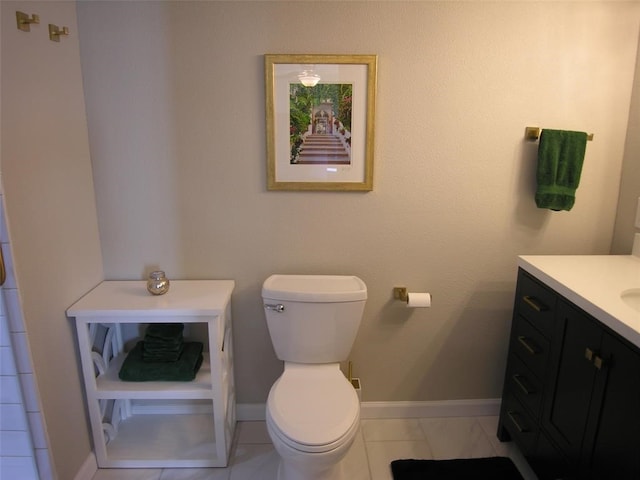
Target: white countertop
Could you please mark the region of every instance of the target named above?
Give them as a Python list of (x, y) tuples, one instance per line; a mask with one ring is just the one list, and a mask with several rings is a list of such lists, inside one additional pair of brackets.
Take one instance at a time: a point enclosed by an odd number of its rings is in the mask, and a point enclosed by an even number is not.
[(624, 302), (620, 295), (623, 291), (640, 287), (640, 258), (636, 256), (560, 255), (551, 255), (547, 256), (518, 256), (518, 266), (530, 273), (636, 346), (640, 347), (640, 313)]
[(146, 288), (146, 281), (104, 281), (89, 292), (67, 310), (67, 315), (77, 317), (89, 316), (94, 317), (120, 317), (124, 316), (133, 317), (147, 316), (152, 315), (157, 317), (181, 315), (198, 316), (219, 315), (223, 313), (230, 299), (234, 286), (234, 280), (170, 280), (170, 288), (166, 294), (157, 296), (149, 293)]

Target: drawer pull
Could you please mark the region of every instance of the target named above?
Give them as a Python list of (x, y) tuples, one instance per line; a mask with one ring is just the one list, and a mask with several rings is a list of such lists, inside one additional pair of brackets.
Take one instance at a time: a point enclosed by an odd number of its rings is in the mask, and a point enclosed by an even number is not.
[(544, 304), (538, 301), (535, 297), (530, 297), (532, 296), (524, 295), (523, 298), (524, 302), (536, 311), (539, 312), (547, 311), (548, 307)]
[(594, 353), (595, 352), (591, 349), (587, 347), (585, 350), (585, 357), (589, 362), (593, 361)]
[(527, 428), (521, 425), (517, 418), (516, 418), (518, 414), (513, 411), (509, 411), (507, 412), (508, 416), (516, 428), (520, 433), (524, 433), (529, 432)]
[(594, 366), (599, 370), (600, 370), (607, 365), (607, 361), (601, 357), (597, 355), (596, 355), (593, 362)]
[(537, 345), (532, 344), (527, 337), (523, 336), (518, 336), (518, 340), (521, 345), (531, 354), (534, 355), (540, 352), (540, 350), (535, 346)]
[(519, 374), (513, 374), (512, 378), (516, 384), (526, 395), (530, 395), (536, 393), (534, 389), (529, 388), (529, 387), (526, 383), (523, 376)]

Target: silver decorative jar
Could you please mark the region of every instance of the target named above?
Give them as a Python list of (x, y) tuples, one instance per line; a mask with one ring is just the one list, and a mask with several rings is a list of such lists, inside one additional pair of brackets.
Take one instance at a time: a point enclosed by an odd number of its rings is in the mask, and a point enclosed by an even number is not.
[(156, 295), (160, 295), (165, 294), (169, 290), (170, 284), (169, 280), (166, 277), (164, 271), (155, 271), (151, 272), (147, 281), (147, 289), (151, 294)]

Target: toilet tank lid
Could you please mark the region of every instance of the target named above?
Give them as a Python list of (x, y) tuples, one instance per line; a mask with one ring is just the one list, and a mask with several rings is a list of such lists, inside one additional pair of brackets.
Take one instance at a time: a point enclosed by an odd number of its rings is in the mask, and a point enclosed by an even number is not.
[(355, 276), (337, 275), (287, 275), (275, 274), (265, 280), (262, 290), (262, 297), (274, 300), (327, 303), (332, 302), (346, 302), (367, 300), (367, 288), (365, 283), (359, 278)]

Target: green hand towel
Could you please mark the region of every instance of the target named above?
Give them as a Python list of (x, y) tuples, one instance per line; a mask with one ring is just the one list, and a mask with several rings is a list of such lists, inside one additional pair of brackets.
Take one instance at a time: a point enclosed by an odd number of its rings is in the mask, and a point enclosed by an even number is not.
[(148, 362), (143, 360), (142, 356), (143, 354), (144, 342), (140, 341), (128, 354), (119, 372), (119, 378), (124, 381), (189, 381), (194, 380), (203, 360), (203, 344), (200, 342), (185, 342), (184, 349), (179, 359), (174, 362)]
[(184, 352), (185, 344), (181, 344), (178, 348), (170, 350), (149, 350), (147, 343), (145, 340), (142, 353), (142, 360), (146, 362), (174, 362), (179, 360), (183, 352)]
[(544, 208), (557, 211), (562, 210), (571, 210), (575, 201), (575, 192), (578, 187), (586, 148), (587, 134), (582, 132), (542, 129), (538, 150), (537, 183), (537, 188), (535, 196), (536, 205), (540, 208)]
[(181, 338), (184, 328), (184, 324), (180, 323), (150, 323), (146, 329), (145, 336), (149, 339), (167, 340), (171, 341), (177, 338)]

